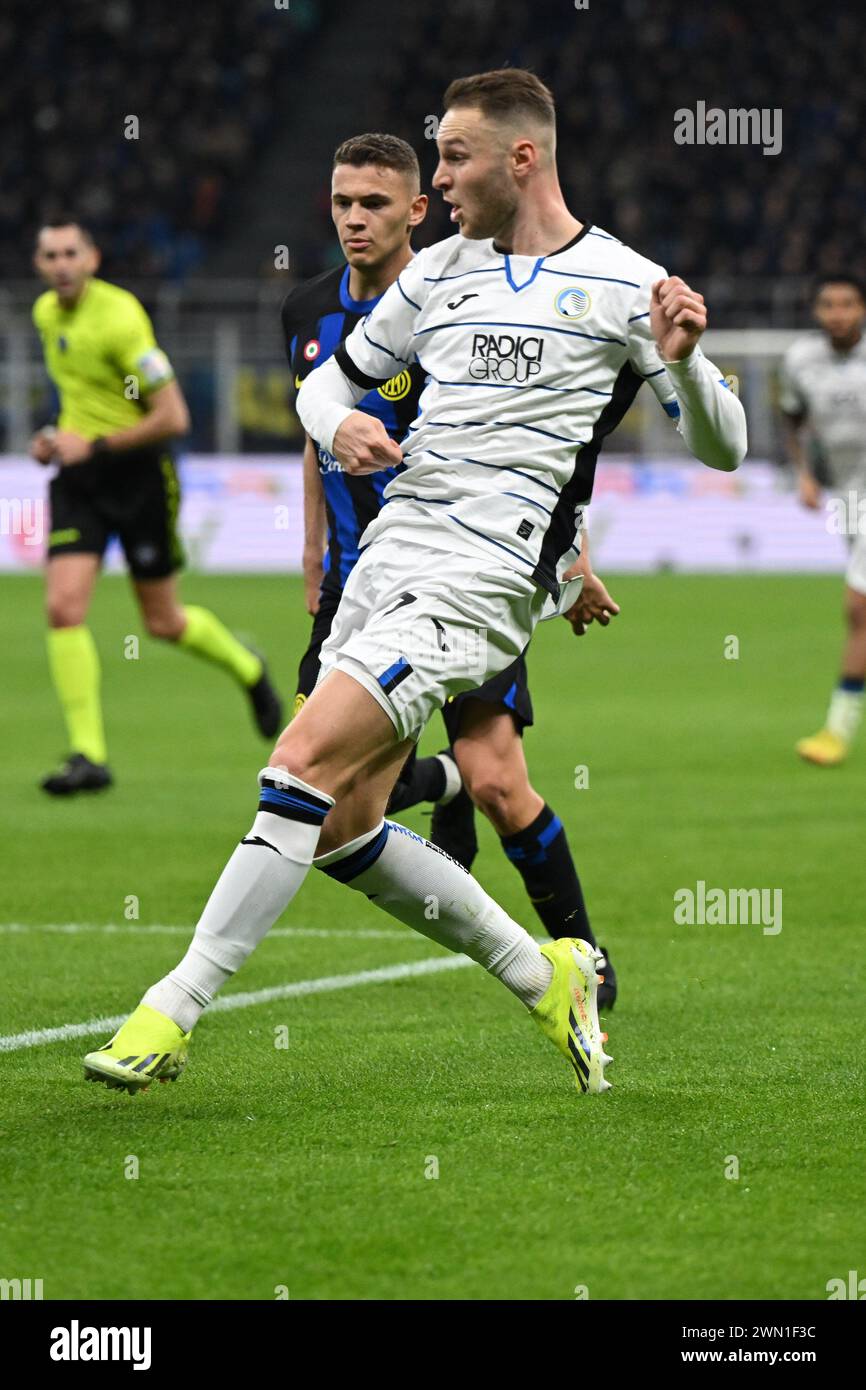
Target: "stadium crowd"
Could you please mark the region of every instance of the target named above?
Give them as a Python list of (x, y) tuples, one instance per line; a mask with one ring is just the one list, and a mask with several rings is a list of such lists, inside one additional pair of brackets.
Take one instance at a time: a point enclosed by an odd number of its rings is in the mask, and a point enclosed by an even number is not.
[[(605, 227), (686, 275), (798, 276), (841, 266), (866, 272), (866, 87), (860, 75), (866, 23), (857, 5), (816, 6), (809, 0), (764, 0), (759, 8), (718, 0), (711, 4), (682, 6), (681, 0), (610, 0), (579, 9), (565, 0), (538, 6), (519, 0), (445, 0), (439, 5), (408, 6), (380, 82), (379, 125), (423, 147), (426, 117), (440, 110), (441, 94), (453, 76), (504, 63), (533, 67), (552, 86), (558, 102), (560, 168), (563, 184), (577, 214)], [(674, 112), (701, 102), (708, 108), (781, 108), (782, 150), (766, 156), (758, 146), (687, 146), (674, 143)], [(435, 197), (425, 233), (433, 241), (454, 231)], [(435, 153), (431, 148), (423, 169), (432, 174)]]
[(201, 265), (209, 242), (217, 237), (231, 192), (271, 135), (274, 92), (321, 23), (326, 0), (294, 0), (281, 7), (221, 0), (186, 6), (167, 0), (151, 0), (144, 11), (129, 0), (79, 0), (73, 5), (34, 6), (27, 0), (5, 0), (0, 13), (0, 120), (5, 136), (0, 152), (0, 277), (28, 275), (30, 243), (22, 244), (22, 230), (71, 207), (87, 220), (110, 255), (105, 271), (121, 265), (125, 276), (152, 275), (177, 280)]
[[(425, 180), (436, 162), (432, 123), (453, 76), (507, 63), (532, 67), (553, 87), (559, 106), (559, 165), (567, 197), (578, 215), (605, 227), (687, 276), (802, 276), (838, 265), (866, 274), (866, 87), (859, 74), (866, 24), (856, 5), (814, 6), (810, 0), (764, 0), (758, 9), (727, 0), (685, 8), (678, 0), (598, 0), (582, 8), (567, 0), (445, 0), (399, 7), (399, 23), (387, 23), (395, 5), (383, 0), (381, 61), (375, 73), (358, 75), (360, 124), (400, 134), (420, 151)], [(0, 90), (0, 115), (6, 135), (0, 154), (0, 275), (27, 275), (28, 250), (20, 230), (70, 204), (90, 221), (123, 274), (178, 279), (201, 268), (224, 228), (224, 214), (241, 182), (255, 177), (256, 157), (279, 132), (274, 96), (292, 79), (299, 118), (310, 108), (303, 81), (304, 53), (327, 41), (329, 25), (352, 21), (334, 0), (291, 0), (285, 5), (217, 0), (204, 7), (153, 0), (143, 16), (129, 0), (81, 0), (76, 6), (33, 7), (27, 0), (7, 0), (0, 13), (0, 59), (7, 77)], [(707, 107), (781, 111), (782, 151), (767, 156), (758, 145), (681, 145), (674, 142), (675, 111)], [(323, 168), (320, 195), (296, 242), (296, 266), (304, 276), (328, 267), (336, 254), (329, 218), (328, 172)], [(438, 197), (416, 244), (453, 232)], [(124, 134), (129, 114), (141, 120), (137, 147)], [(317, 121), (328, 121), (327, 103), (315, 108)], [(334, 130), (334, 144), (355, 131)]]

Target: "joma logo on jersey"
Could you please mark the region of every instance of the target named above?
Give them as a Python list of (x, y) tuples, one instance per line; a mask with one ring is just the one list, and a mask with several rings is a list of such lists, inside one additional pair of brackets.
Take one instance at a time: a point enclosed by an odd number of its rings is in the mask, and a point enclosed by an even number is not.
[(508, 334), (496, 334), (476, 333), (473, 337), (469, 374), (476, 380), (510, 383), (523, 383), (540, 373), (544, 344), (543, 338), (536, 336), (521, 337)]

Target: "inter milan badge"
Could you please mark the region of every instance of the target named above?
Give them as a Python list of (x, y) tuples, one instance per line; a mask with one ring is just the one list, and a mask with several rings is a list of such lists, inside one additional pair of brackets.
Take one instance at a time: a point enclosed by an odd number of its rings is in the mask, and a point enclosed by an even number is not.
[(320, 352), (320, 344), (318, 340), (314, 339), (307, 342), (303, 349), (303, 355), (306, 361), (314, 361), (318, 356)]
[(561, 290), (555, 297), (555, 306), (557, 313), (561, 316), (572, 320), (582, 318), (589, 310), (591, 306), (591, 301), (587, 292), (580, 287), (572, 286)]
[(402, 399), (410, 392), (412, 385), (411, 373), (403, 370), (378, 388), (378, 392), (384, 399), (393, 401)]

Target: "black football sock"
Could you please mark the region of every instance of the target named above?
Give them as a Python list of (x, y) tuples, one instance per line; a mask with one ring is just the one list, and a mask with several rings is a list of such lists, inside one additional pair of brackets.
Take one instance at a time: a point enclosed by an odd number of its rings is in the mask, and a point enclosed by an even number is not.
[(551, 938), (578, 937), (596, 945), (589, 921), (581, 887), (562, 823), (549, 806), (545, 805), (535, 820), (521, 832), (500, 838), (506, 855), (522, 876), (529, 897)]
[(391, 794), (387, 809), (389, 815), (395, 814), (423, 802), (436, 802), (444, 795), (446, 788), (446, 772), (442, 762), (436, 755), (422, 758), (410, 758), (404, 766)]

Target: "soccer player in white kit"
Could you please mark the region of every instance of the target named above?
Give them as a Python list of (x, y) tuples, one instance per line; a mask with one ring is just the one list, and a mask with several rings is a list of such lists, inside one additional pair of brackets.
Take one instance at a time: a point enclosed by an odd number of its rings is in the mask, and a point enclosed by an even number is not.
[(780, 405), (785, 417), (785, 436), (789, 455), (797, 468), (800, 498), (804, 505), (817, 510), (822, 504), (822, 491), (804, 444), (804, 435), (810, 435), (824, 462), (831, 499), (827, 523), (848, 537), (849, 557), (845, 586), (846, 635), (839, 680), (832, 695), (824, 727), (816, 734), (800, 740), (796, 749), (803, 758), (822, 767), (844, 762), (861, 719), (866, 678), (866, 340), (863, 333), (866, 316), (866, 289), (855, 277), (840, 273), (823, 275), (817, 283), (813, 309), (819, 331), (802, 335), (787, 351), (783, 365)]
[[(523, 652), (539, 619), (570, 608), (581, 581), (559, 582), (570, 566), (602, 439), (616, 426), (643, 381), (648, 380), (693, 453), (714, 469), (734, 470), (746, 452), (743, 408), (698, 346), (708, 318), (702, 296), (607, 233), (575, 218), (565, 206), (556, 171), (554, 98), (536, 75), (509, 69), (458, 80), (446, 91), (434, 185), (451, 205), (458, 234), (419, 253), (337, 351), (300, 387), (298, 411), (306, 430), (356, 474), (397, 465), (384, 508), (367, 530), (322, 656), (321, 682), (278, 741), (269, 766), (260, 773), (259, 813), (222, 873), (180, 964), (152, 988), (109, 1044), (84, 1058), (87, 1077), (131, 1090), (180, 1075), (192, 1026), (223, 983), (236, 971), (296, 894), (312, 865), (362, 893), (391, 915), (450, 949), (467, 954), (515, 994), (570, 1063), (581, 1092), (605, 1091), (605, 1054), (596, 1011), (596, 953), (587, 943), (565, 937), (541, 946), (488, 896), (467, 871), (420, 836), (383, 818), (387, 799), (413, 740), (450, 694), (479, 685)], [(417, 360), (429, 376), (415, 424), (401, 449), (378, 421), (352, 408), (365, 393)]]

